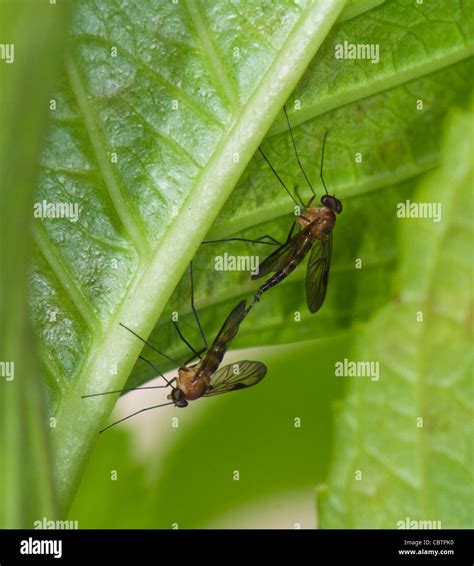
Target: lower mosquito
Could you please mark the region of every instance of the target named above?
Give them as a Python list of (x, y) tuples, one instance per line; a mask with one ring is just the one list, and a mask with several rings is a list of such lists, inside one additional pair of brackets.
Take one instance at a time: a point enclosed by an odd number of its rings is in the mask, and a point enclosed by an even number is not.
[[(94, 394), (84, 395), (83, 398), (87, 398), (120, 392), (164, 388), (171, 388), (170, 392), (167, 396), (168, 402), (143, 408), (109, 425), (100, 431), (101, 433), (110, 428), (130, 418), (146, 411), (170, 405), (181, 408), (187, 407), (188, 403), (201, 397), (209, 397), (253, 386), (260, 382), (266, 374), (267, 368), (262, 362), (245, 360), (220, 367), (223, 358), (231, 342), (238, 332), (241, 323), (248, 312), (245, 300), (241, 301), (231, 312), (226, 319), (209, 348), (194, 303), (194, 291), (192, 263), (190, 267), (191, 283), (191, 307), (205, 347), (199, 350), (194, 349), (184, 337), (176, 323), (175, 326), (180, 337), (193, 353), (192, 358), (178, 368), (178, 375), (169, 381), (152, 362), (140, 356), (167, 384), (163, 385), (123, 389)], [(124, 325), (120, 324), (134, 334), (151, 349), (173, 361), (170, 357), (158, 350), (154, 346)], [(200, 358), (198, 362), (191, 365), (188, 364), (196, 358)], [(205, 355), (201, 358), (203, 351)]]

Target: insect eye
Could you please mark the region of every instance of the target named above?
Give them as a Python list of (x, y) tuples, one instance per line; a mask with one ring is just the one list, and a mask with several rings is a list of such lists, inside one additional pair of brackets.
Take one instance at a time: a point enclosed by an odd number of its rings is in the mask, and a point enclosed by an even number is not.
[(323, 195), (321, 198), (321, 203), (328, 208), (332, 209), (335, 213), (339, 214), (342, 210), (343, 209), (341, 201), (335, 197), (330, 195)]
[(174, 402), (178, 403), (182, 401), (183, 397), (182, 391), (180, 389), (176, 388), (175, 390), (174, 388), (171, 394), (171, 397)]

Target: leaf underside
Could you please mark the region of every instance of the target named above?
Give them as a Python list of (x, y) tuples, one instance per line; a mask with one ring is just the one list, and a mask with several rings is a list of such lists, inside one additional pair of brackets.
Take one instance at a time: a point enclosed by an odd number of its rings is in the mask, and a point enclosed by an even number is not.
[[(122, 321), (175, 358), (184, 360), (190, 355), (177, 337), (169, 316), (177, 311), (184, 334), (199, 347), (199, 335), (190, 314), (188, 264), (194, 256), (195, 300), (209, 341), (236, 302), (256, 290), (248, 272), (215, 272), (215, 257), (227, 252), (234, 255), (267, 254), (270, 247), (236, 244), (198, 246), (203, 239), (237, 235), (253, 239), (266, 233), (283, 240), (292, 221), (292, 204), (258, 154), (251, 159), (266, 130), (275, 122), (261, 146), (292, 190), (297, 185), (307, 199), (310, 194), (296, 163), (281, 108), (286, 99), (301, 160), (317, 189), (322, 136), (329, 129), (325, 165), (325, 182), (345, 204), (337, 223), (329, 292), (322, 312), (312, 317), (304, 306), (304, 265), (263, 300), (241, 328), (235, 346), (287, 343), (336, 335), (371, 316), (390, 299), (392, 278), (400, 255), (395, 208), (398, 201), (411, 198), (419, 177), (439, 164), (441, 125), (446, 110), (464, 100), (472, 71), (472, 18), (463, 1), (417, 7), (410, 1), (386, 2), (361, 15), (333, 24), (345, 2), (278, 2), (266, 3), (194, 2), (164, 3), (153, 0), (134, 3), (82, 0), (76, 6), (62, 82), (53, 97), (56, 101), (41, 162), (41, 175), (35, 201), (78, 203), (79, 220), (36, 218), (34, 229), (35, 254), (30, 289), (32, 315), (40, 345), (50, 412), (59, 419), (55, 434), (58, 482), (64, 508), (68, 506), (98, 429), (113, 407), (114, 398), (82, 402), (80, 395), (123, 387), (131, 371), (128, 387), (155, 377), (141, 360), (133, 367), (142, 345), (118, 325)], [(334, 59), (334, 45), (347, 40), (381, 44), (380, 63)], [(164, 372), (172, 365), (147, 352)], [(332, 30), (310, 65), (310, 59), (332, 26)], [(359, 257), (364, 269), (354, 269)], [(295, 324), (295, 312), (301, 313), (301, 321)]]
[(402, 253), (397, 281), (398, 297), (380, 310), (354, 341), (350, 359), (379, 361), (379, 381), (355, 377), (336, 416), (337, 428), (335, 443), (338, 451), (328, 476), (328, 487), (319, 494), (320, 526), (326, 528), (423, 528), (423, 524), (441, 528), (473, 528), (471, 450), (473, 416), (472, 389), (472, 336), (471, 309), (473, 297), (471, 284), (472, 265), (467, 251), (472, 243), (472, 164), (473, 140), (470, 131), (474, 115), (472, 111), (454, 114), (446, 139), (441, 170), (426, 178), (414, 196), (417, 202), (432, 202), (441, 204), (442, 219), (438, 223), (422, 218), (409, 220), (400, 226)]
[[(53, 96), (48, 137), (41, 159), (41, 173), (36, 198), (39, 212), (34, 227), (35, 255), (31, 283), (31, 302), (46, 378), (50, 409), (58, 420), (54, 436), (57, 453), (57, 476), (62, 503), (66, 509), (100, 425), (112, 408), (114, 400), (106, 397), (87, 403), (79, 398), (86, 393), (122, 387), (140, 350), (140, 343), (118, 325), (122, 321), (147, 337), (186, 267), (266, 131), (342, 9), (345, 2), (301, 2), (283, 1), (263, 5), (196, 2), (163, 3), (157, 0), (125, 3), (117, 0), (81, 0), (75, 6), (62, 82)], [(40, 207), (49, 203), (71, 203), (79, 207), (78, 218), (48, 218)]]

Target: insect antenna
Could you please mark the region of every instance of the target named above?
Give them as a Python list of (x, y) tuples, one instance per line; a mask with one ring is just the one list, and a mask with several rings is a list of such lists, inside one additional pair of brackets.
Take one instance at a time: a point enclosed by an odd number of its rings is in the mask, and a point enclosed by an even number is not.
[[(192, 357), (197, 357), (200, 359), (202, 359), (199, 353), (193, 347), (184, 336), (181, 331), (176, 321), (172, 320), (172, 322), (180, 338), (185, 345), (192, 351), (194, 356)], [(178, 365), (181, 366), (181, 364)]]
[(172, 387), (172, 383), (176, 380), (169, 381), (159, 370), (152, 362), (140, 355), (139, 358), (144, 361), (158, 373), (165, 381), (167, 385), (151, 386), (142, 386), (129, 388), (125, 388), (98, 393), (93, 394), (89, 394), (81, 396), (82, 399), (87, 398), (111, 394), (131, 391), (152, 389)]
[(206, 348), (208, 348), (208, 343), (201, 324), (194, 302), (194, 289), (193, 268), (193, 264), (191, 260), (190, 265), (190, 272), (191, 294), (191, 307), (196, 321), (199, 329), (200, 334)]
[[(189, 366), (187, 365), (197, 357), (194, 355), (195, 354), (185, 361), (184, 366)], [(199, 356), (207, 350), (207, 347), (203, 347), (205, 348), (199, 349), (197, 353)]]
[(323, 142), (321, 159), (320, 170), (320, 177), (324, 187), (326, 194), (329, 194), (324, 180), (323, 173), (323, 168), (325, 152), (326, 140), (328, 134), (328, 130), (326, 130), (324, 134)]
[(299, 156), (290, 121), (287, 112), (285, 105), (283, 108), (286, 119), (288, 126), (291, 138), (292, 144), (296, 158), (299, 167), (302, 172), (305, 179), (313, 195), (316, 195), (315, 191), (309, 179), (309, 178), (304, 169)]
[(167, 385), (165, 386), (171, 386), (171, 383), (160, 371), (153, 363), (141, 355), (139, 355), (139, 359), (140, 359), (148, 364), (160, 377), (164, 379)]
[(261, 148), (262, 147), (259, 147), (259, 151), (277, 178), (279, 182), (290, 197), (296, 206), (300, 206), (300, 205), (295, 198), (291, 193), (281, 178), (268, 159)]
[(158, 386), (148, 386), (140, 387), (126, 388), (98, 393), (93, 394), (89, 394), (81, 396), (82, 399), (94, 397), (111, 394), (124, 392), (142, 390), (146, 390), (162, 388), (166, 388), (170, 385), (160, 385)]
[(159, 350), (152, 344), (141, 337), (135, 332), (126, 326), (122, 323), (119, 323), (121, 326), (130, 332), (146, 345), (151, 349), (160, 355), (161, 355), (178, 366), (181, 364), (177, 361), (163, 352)]
[(106, 430), (116, 425), (137, 415), (146, 411), (169, 405), (176, 405), (173, 401), (165, 403), (144, 408), (116, 421), (99, 431), (99, 433), (103, 433)]

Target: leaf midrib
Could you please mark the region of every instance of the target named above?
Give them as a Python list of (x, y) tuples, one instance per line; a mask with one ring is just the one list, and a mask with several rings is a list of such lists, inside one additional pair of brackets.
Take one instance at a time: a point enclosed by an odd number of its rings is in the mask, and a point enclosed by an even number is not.
[[(144, 336), (148, 336), (185, 268), (211, 224), (260, 141), (259, 132), (268, 129), (277, 111), (306, 67), (344, 5), (345, 0), (328, 4), (312, 3), (301, 16), (243, 111), (239, 121), (231, 129), (203, 172), (175, 221), (169, 227), (156, 253), (145, 269), (138, 269), (126, 298), (109, 323), (108, 331), (104, 333), (102, 342), (95, 351), (90, 351), (84, 369), (62, 400), (58, 411), (56, 432), (57, 464), (56, 476), (63, 509), (67, 509), (98, 428), (114, 404), (114, 399), (98, 398), (97, 403), (81, 404), (80, 396), (90, 391), (116, 388), (122, 386), (141, 350), (141, 343), (122, 330), (119, 321), (127, 321)], [(139, 249), (140, 237), (135, 231), (135, 227), (123, 210), (123, 202), (118, 194), (119, 206)], [(103, 378), (112, 363), (116, 363), (116, 373)], [(229, 158), (237, 151), (242, 159), (237, 165)], [(267, 108), (265, 113), (259, 112), (258, 108)], [(156, 289), (161, 289), (160, 295), (156, 298)], [(209, 210), (214, 212), (212, 219)]]

